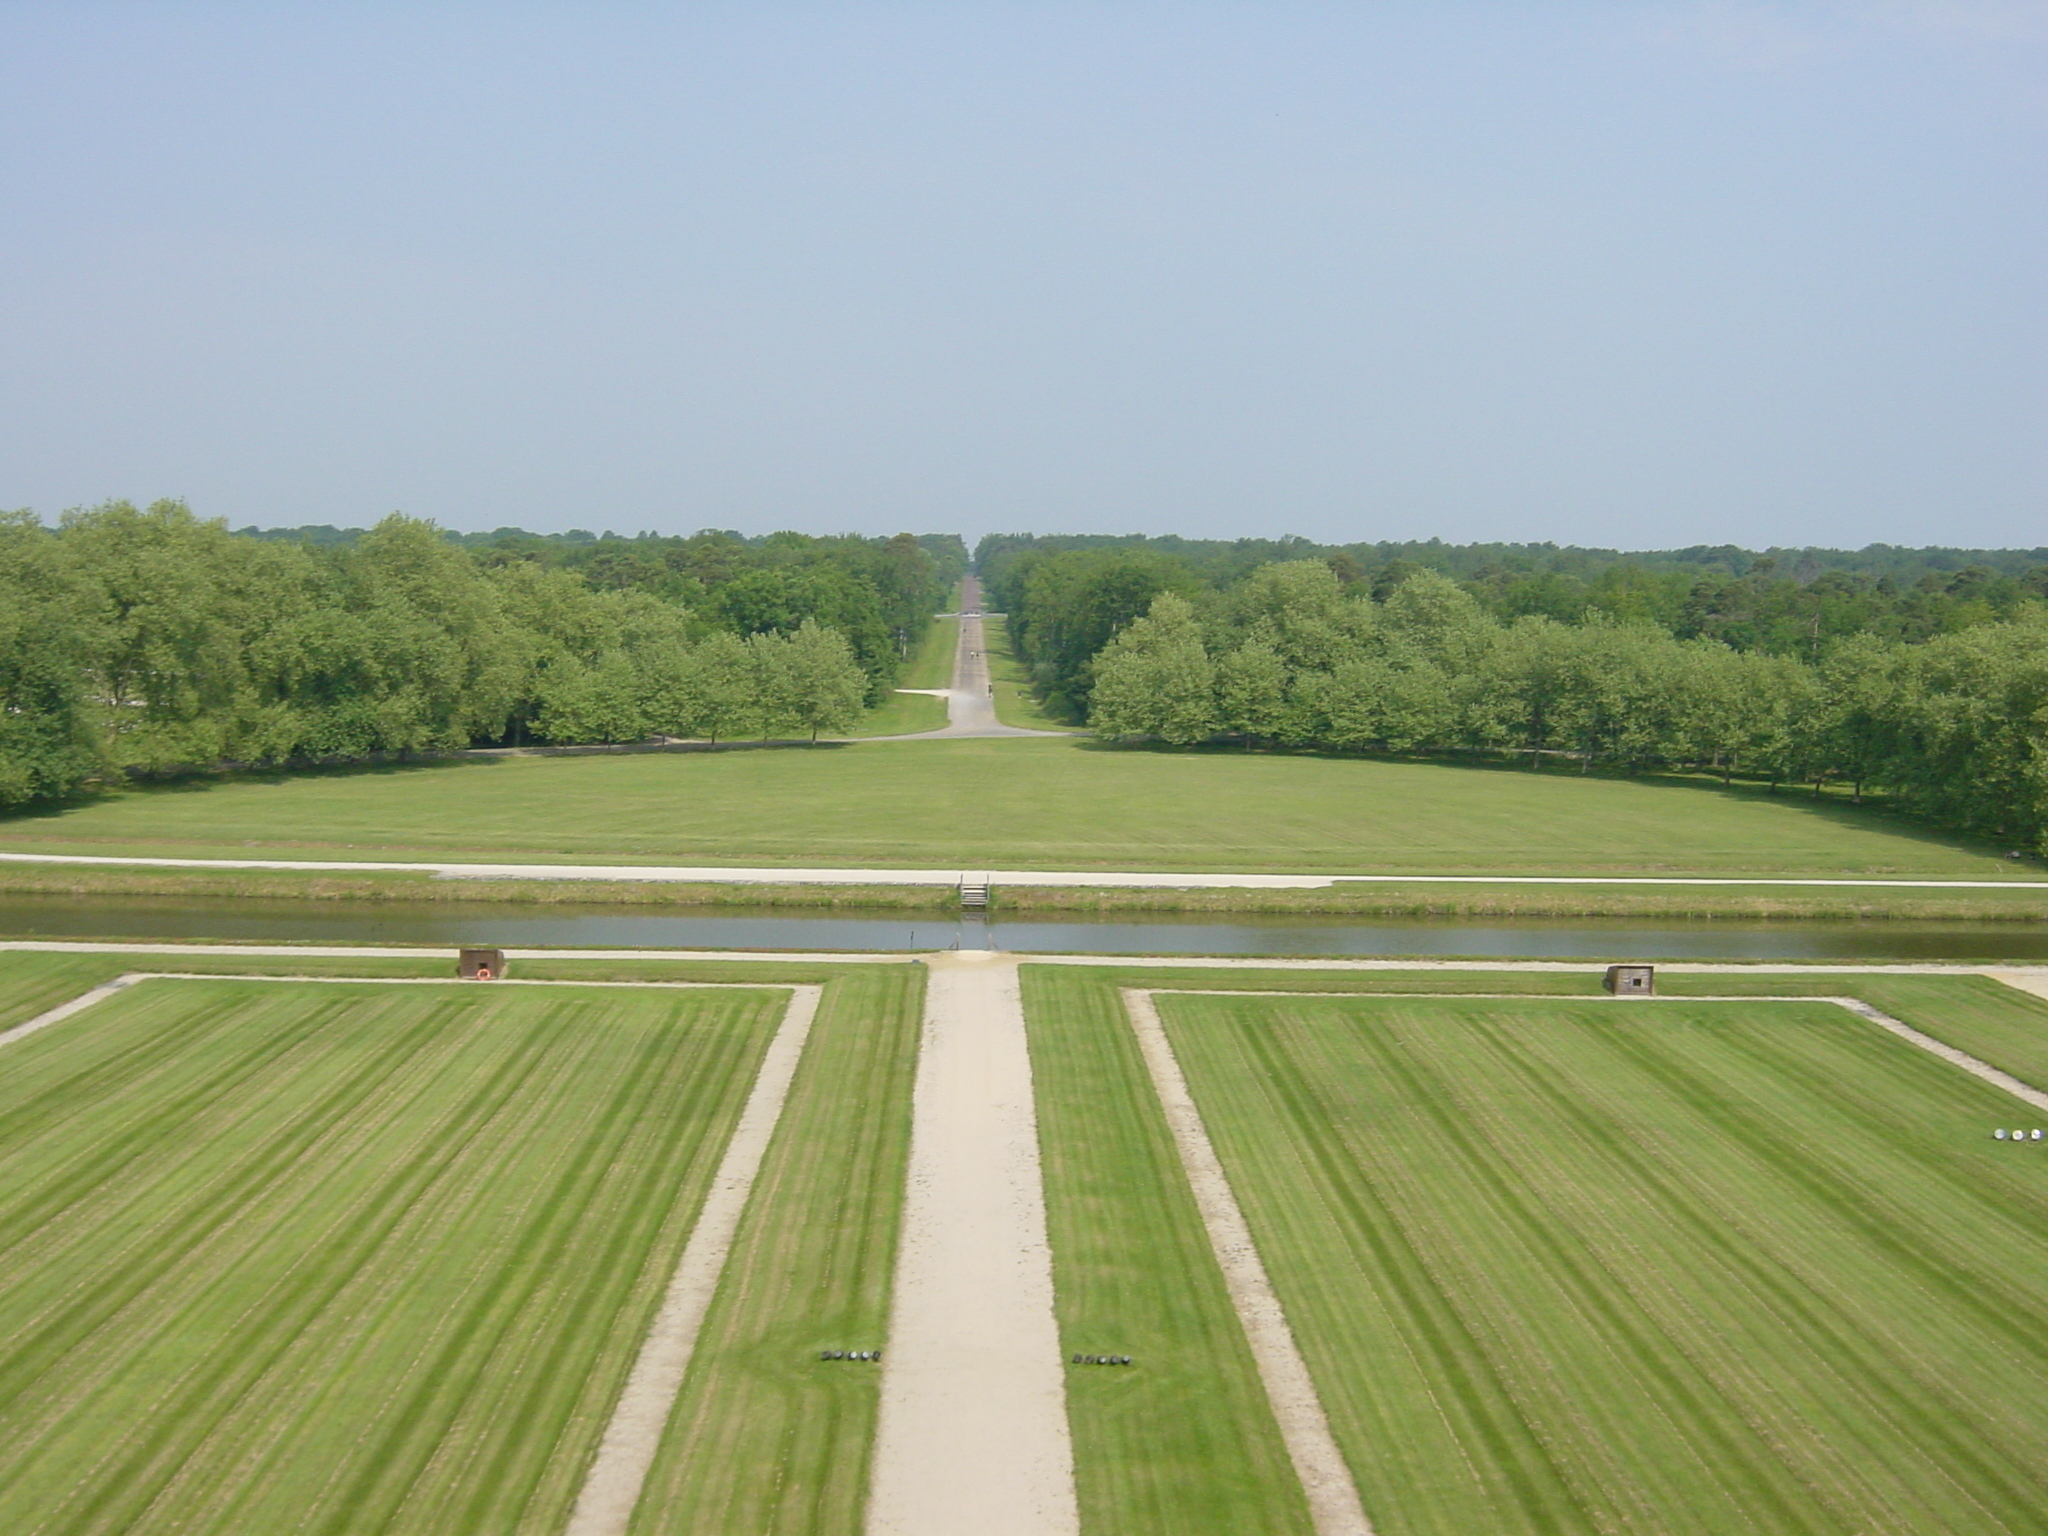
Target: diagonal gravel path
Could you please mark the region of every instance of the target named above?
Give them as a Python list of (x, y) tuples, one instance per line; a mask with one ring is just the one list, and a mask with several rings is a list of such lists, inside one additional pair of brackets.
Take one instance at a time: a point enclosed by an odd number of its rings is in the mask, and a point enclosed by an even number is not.
[(758, 1075), (658, 1311), (607, 1426), (564, 1536), (625, 1536), (652, 1465), (762, 1161), (779, 1119), (822, 995), (819, 985), (795, 985), (787, 1012), (759, 1067)]
[[(718, 990), (789, 990), (790, 1002), (766, 1052), (689, 1237), (609, 1421), (574, 1508), (564, 1536), (625, 1536), (684, 1378), (701, 1325), (717, 1287), (761, 1163), (771, 1141), (822, 998), (822, 985), (790, 983), (546, 981), (504, 980), (490, 986)], [(0, 1034), (0, 1047), (74, 1016), (136, 983), (153, 980), (242, 981), (258, 983), (475, 987), (478, 983), (447, 979), (132, 972), (105, 983)]]
[(1122, 998), (1236, 1312), (1251, 1349), (1274, 1416), (1307, 1501), (1317, 1536), (1374, 1536), (1348, 1466), (1332, 1435), (1320, 1398), (1221, 1163), (1213, 1147), (1157, 1011), (1152, 990), (1122, 989)]

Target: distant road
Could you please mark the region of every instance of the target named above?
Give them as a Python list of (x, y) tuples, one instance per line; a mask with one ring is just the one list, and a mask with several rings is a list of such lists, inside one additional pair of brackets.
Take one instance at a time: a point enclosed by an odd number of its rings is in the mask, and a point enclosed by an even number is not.
[(973, 737), (1032, 737), (1065, 735), (1071, 733), (1012, 727), (1001, 723), (995, 711), (987, 659), (981, 595), (978, 579), (970, 575), (963, 580), (956, 650), (951, 687), (946, 690), (900, 690), (907, 692), (928, 692), (947, 700), (949, 723), (942, 729), (902, 736), (865, 738), (869, 740), (898, 740)]

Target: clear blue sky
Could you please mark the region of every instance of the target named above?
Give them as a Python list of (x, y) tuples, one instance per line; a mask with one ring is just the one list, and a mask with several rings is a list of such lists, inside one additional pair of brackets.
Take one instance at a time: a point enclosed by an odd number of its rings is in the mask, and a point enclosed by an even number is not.
[(1698, 4), (1495, 3), (677, 4), (0, 4), (0, 507), (180, 496), (237, 524), (364, 523), (396, 507), (461, 528), (1131, 531), (1597, 543), (2047, 544), (2048, 6), (2040, 3)]

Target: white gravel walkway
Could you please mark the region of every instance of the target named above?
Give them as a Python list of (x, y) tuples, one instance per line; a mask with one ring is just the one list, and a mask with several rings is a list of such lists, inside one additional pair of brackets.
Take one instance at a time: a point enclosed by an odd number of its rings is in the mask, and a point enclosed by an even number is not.
[(1074, 1536), (1079, 1526), (1025, 1026), (1014, 956), (969, 952), (933, 957), (914, 1103), (909, 1171), (866, 1528), (870, 1536)]

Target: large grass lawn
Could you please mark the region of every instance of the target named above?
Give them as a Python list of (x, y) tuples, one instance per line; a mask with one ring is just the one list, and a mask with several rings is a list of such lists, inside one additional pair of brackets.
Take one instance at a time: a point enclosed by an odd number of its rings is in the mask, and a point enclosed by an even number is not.
[(1851, 996), (1865, 1001), (1919, 1030), (2007, 1072), (2037, 1088), (2048, 1090), (2048, 1001), (1985, 976), (1872, 975), (1747, 977), (1724, 975), (1688, 975), (1660, 974), (1659, 988), (1667, 994), (1792, 993)]
[(468, 761), (387, 770), (243, 779), (121, 791), (70, 809), (0, 820), (0, 849), (235, 856), (488, 859), (1021, 869), (1274, 870), (1439, 873), (1666, 873), (2038, 877), (1984, 850), (1926, 834), (1872, 809), (1700, 784), (1615, 781), (1502, 769), (1258, 754), (1129, 751), (1060, 739), (971, 739), (655, 755)]
[(1379, 1532), (1404, 1533), (2038, 1531), (2048, 1527), (2048, 1421), (2038, 1409), (2048, 1358), (2048, 1151), (1992, 1141), (1989, 1130), (2033, 1115), (2009, 1097), (1821, 1003), (1161, 996), (1161, 1013)]
[[(559, 1530), (788, 994), (774, 990), (688, 992), (391, 986), (210, 980), (147, 982), (64, 1024), (6, 1047), (0, 1081), (0, 1528), (44, 1532), (260, 1531), (488, 1533)], [(9, 976), (25, 987), (80, 980), (32, 964)]]

